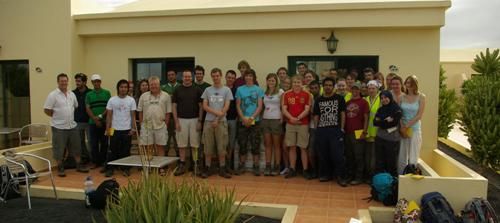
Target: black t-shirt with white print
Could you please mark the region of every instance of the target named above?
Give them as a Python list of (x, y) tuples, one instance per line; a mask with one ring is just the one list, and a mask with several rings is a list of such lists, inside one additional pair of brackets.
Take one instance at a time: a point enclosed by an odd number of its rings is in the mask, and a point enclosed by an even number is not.
[(341, 127), (341, 112), (345, 112), (346, 108), (346, 104), (343, 96), (337, 95), (339, 94), (335, 94), (329, 97), (321, 96), (315, 101), (313, 112), (313, 115), (318, 115), (319, 117), (317, 128), (326, 128)]

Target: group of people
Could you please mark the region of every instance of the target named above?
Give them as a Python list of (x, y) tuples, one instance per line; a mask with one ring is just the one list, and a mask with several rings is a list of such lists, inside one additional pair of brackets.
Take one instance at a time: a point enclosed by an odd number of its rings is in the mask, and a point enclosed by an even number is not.
[[(266, 82), (262, 88), (258, 85), (256, 73), (245, 60), (238, 63), (239, 78), (233, 69), (224, 73), (217, 67), (210, 71), (212, 85), (204, 81), (205, 69), (201, 66), (195, 66), (194, 72), (188, 69), (182, 72), (182, 81), (178, 83), (176, 70), (169, 70), (166, 75), (168, 81), (162, 85), (158, 76), (139, 81), (135, 92), (132, 83), (121, 79), (117, 85), (117, 96), (112, 97), (109, 91), (100, 88), (101, 77), (95, 74), (91, 78), (94, 89), (90, 91), (79, 87), (79, 80), (85, 82), (81, 74), (74, 75), (77, 87), (73, 93), (67, 90), (68, 77), (62, 74), (57, 77), (59, 88), (51, 92), (45, 104), (45, 111), (52, 119), (54, 155), (57, 160), (61, 160), (66, 145), (79, 163), (79, 155), (85, 142), (75, 143), (78, 137), (84, 134), (85, 127), (78, 128), (81, 122), (80, 115), (88, 114), (88, 124), (92, 162), (97, 167), (107, 161), (129, 156), (132, 136), (137, 134), (141, 145), (154, 147), (157, 155), (164, 156), (173, 148), (180, 160), (174, 174), (178, 176), (188, 171), (190, 167), (199, 166), (199, 176), (205, 178), (210, 176), (218, 164), (218, 175), (226, 178), (246, 172), (245, 163), (249, 152), (253, 159), (253, 173), (256, 177), (262, 174), (259, 163), (262, 138), (265, 150), (264, 176), (282, 175), (286, 178), (295, 177), (300, 168), (305, 179), (318, 178), (323, 182), (335, 179), (342, 186), (368, 183), (375, 173), (388, 172), (395, 176), (401, 173), (408, 164), (416, 164), (419, 156), (421, 141), (420, 121), (425, 107), (425, 96), (419, 90), (417, 77), (412, 75), (405, 79), (391, 72), (386, 77), (370, 68), (366, 68), (359, 74), (355, 69), (347, 73), (332, 69), (320, 77), (303, 63), (298, 64), (297, 74), (289, 75), (287, 69), (282, 67), (266, 76)], [(113, 168), (107, 166), (102, 170), (110, 177), (113, 173)], [(106, 157), (108, 136), (111, 154)], [(77, 171), (89, 171), (79, 164)], [(64, 169), (59, 166), (59, 175), (64, 175)], [(84, 104), (86, 113), (78, 114)], [(129, 170), (123, 167), (123, 173), (129, 176)], [(235, 160), (235, 151), (238, 151), (239, 157)], [(199, 165), (188, 165), (195, 161)]]

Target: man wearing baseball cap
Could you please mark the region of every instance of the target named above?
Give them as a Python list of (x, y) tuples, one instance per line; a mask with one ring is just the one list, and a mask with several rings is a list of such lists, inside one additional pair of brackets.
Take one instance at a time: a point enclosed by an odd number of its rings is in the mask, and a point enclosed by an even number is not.
[(108, 147), (107, 140), (105, 134), (106, 106), (111, 96), (110, 92), (108, 90), (101, 88), (101, 76), (98, 74), (93, 74), (91, 77), (91, 82), (94, 88), (92, 91), (87, 94), (85, 102), (86, 102), (86, 110), (89, 117), (89, 135), (91, 150), (92, 161), (94, 165), (93, 168), (95, 168), (103, 165), (106, 160), (106, 156)]

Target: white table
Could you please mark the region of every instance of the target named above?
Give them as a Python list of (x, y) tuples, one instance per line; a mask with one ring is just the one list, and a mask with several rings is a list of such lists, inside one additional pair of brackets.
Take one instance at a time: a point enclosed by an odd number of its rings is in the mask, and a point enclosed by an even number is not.
[(16, 133), (20, 131), (22, 129), (20, 128), (16, 128), (4, 127), (0, 127), (0, 135), (6, 135)]
[(143, 168), (147, 169), (142, 172), (147, 174), (146, 175), (149, 173), (149, 169), (152, 168), (161, 168), (173, 163), (180, 159), (177, 157), (155, 156), (153, 156), (153, 159), (144, 163), (144, 166), (143, 165), (141, 161), (140, 155), (132, 155), (127, 157), (108, 162), (107, 164), (110, 165), (129, 166), (136, 167), (145, 167)]

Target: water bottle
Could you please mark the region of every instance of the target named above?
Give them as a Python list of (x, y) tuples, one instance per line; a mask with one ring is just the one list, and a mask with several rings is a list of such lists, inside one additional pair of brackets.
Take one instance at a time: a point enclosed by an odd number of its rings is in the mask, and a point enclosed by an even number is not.
[(90, 207), (91, 203), (90, 205), (89, 194), (94, 191), (95, 191), (94, 187), (94, 183), (91, 176), (87, 176), (84, 182), (85, 201), (85, 205), (87, 208)]

